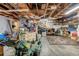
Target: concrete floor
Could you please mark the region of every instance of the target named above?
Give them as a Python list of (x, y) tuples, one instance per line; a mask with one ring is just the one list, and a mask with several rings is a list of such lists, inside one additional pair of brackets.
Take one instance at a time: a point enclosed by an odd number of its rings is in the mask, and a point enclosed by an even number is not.
[(67, 37), (59, 36), (47, 36), (47, 39), (50, 45), (79, 45), (77, 42)]
[(50, 45), (47, 39), (47, 37), (42, 37), (41, 41), (42, 43), (42, 47), (41, 51), (40, 56), (79, 56), (79, 46), (77, 45)]

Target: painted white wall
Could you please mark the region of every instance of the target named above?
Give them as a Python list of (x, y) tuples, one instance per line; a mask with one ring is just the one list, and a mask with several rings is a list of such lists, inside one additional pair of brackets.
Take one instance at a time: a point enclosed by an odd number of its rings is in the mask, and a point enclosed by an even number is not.
[(4, 16), (0, 16), (0, 33), (4, 33), (5, 31), (10, 32), (11, 32), (10, 29), (9, 25), (7, 20), (10, 18)]

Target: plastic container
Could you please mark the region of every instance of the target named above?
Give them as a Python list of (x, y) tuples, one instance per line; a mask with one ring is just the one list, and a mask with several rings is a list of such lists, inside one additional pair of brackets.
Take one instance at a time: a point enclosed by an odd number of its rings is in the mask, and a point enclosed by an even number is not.
[(78, 37), (77, 33), (78, 32), (74, 31), (72, 32), (71, 33), (71, 39), (76, 41)]

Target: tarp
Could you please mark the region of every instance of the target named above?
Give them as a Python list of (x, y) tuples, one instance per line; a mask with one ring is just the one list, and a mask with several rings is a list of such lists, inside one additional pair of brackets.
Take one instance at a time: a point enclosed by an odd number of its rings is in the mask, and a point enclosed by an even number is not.
[(68, 31), (73, 32), (71, 31), (76, 31), (76, 29), (74, 28), (68, 28)]
[(0, 39), (6, 39), (6, 36), (4, 34), (0, 34)]

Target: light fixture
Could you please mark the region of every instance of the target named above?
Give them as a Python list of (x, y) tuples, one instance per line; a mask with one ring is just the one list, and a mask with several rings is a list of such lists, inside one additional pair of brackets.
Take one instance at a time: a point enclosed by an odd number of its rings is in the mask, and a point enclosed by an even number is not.
[(79, 5), (76, 6), (76, 7), (64, 13), (66, 14), (66, 15), (71, 13), (79, 8)]

